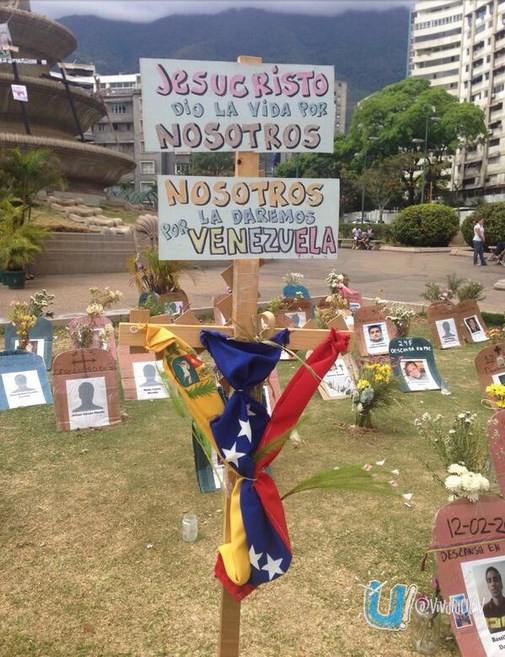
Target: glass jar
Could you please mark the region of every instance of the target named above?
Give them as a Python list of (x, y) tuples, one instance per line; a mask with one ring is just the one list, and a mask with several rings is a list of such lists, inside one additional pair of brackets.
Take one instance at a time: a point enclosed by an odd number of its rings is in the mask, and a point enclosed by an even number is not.
[(436, 611), (418, 609), (414, 606), (411, 619), (411, 642), (414, 650), (418, 653), (424, 655), (435, 655), (440, 645), (440, 614)]
[(198, 519), (195, 513), (185, 513), (183, 517), (182, 524), (182, 537), (184, 541), (188, 542), (192, 542), (196, 540), (198, 535)]

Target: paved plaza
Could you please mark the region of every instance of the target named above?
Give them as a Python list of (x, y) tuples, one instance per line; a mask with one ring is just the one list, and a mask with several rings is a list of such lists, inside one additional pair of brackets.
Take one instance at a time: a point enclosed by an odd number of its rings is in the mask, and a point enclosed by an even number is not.
[[(486, 267), (473, 266), (470, 249), (459, 249), (457, 255), (451, 255), (449, 251), (425, 252), (415, 252), (404, 249), (391, 251), (384, 248), (376, 251), (358, 251), (340, 248), (337, 259), (270, 260), (260, 269), (259, 288), (261, 303), (282, 294), (284, 273), (297, 272), (304, 274), (303, 282), (313, 297), (328, 294), (325, 278), (332, 269), (349, 274), (352, 287), (360, 291), (364, 298), (372, 299), (379, 294), (384, 299), (418, 303), (423, 303), (420, 297), (427, 282), (433, 281), (443, 286), (449, 273), (481, 282), (484, 286), (486, 297), (480, 304), (481, 310), (499, 313), (505, 312), (505, 291), (492, 288), (498, 280), (505, 279), (505, 267), (490, 264)], [(125, 273), (39, 276), (27, 282), (25, 290), (12, 290), (0, 285), (0, 322), (4, 324), (9, 303), (14, 299), (27, 299), (32, 294), (44, 288), (56, 296), (53, 308), (56, 318), (70, 318), (83, 313), (89, 301), (89, 288), (93, 286), (101, 288), (107, 286), (121, 291), (124, 296), (118, 306), (113, 308), (113, 314), (127, 314), (130, 309), (137, 306), (138, 292), (130, 283), (129, 274)], [(210, 263), (206, 261), (182, 276), (182, 286), (189, 298), (192, 309), (211, 308), (213, 297), (226, 292), (226, 286), (221, 274), (230, 263), (222, 262)]]

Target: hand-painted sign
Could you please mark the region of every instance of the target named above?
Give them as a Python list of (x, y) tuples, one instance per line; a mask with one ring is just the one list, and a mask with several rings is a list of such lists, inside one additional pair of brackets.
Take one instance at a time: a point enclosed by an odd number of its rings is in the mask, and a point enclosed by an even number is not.
[(333, 152), (335, 112), (334, 93), (334, 69), (330, 66), (323, 66), (196, 61), (153, 59), (140, 59), (143, 104), (145, 145), (148, 151), (192, 151), (215, 152), (233, 151), (276, 152)]
[(160, 222), (159, 227), (159, 245), (160, 259), (167, 260), (270, 258), (334, 258), (337, 252), (338, 232), (339, 180), (252, 178), (223, 178), (158, 176)]

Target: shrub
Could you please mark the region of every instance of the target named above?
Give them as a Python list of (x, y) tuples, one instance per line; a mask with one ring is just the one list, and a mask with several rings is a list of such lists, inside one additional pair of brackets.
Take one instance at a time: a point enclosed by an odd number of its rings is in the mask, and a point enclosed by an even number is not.
[(395, 242), (408, 246), (434, 247), (447, 246), (458, 231), (459, 227), (458, 215), (455, 210), (447, 206), (438, 204), (424, 204), (411, 206), (402, 210), (391, 226), (391, 237)]
[(496, 202), (494, 203), (486, 203), (481, 205), (472, 213), (468, 215), (462, 223), (461, 230), (466, 243), (473, 247), (473, 227), (480, 218), (484, 218), (485, 241), (486, 245), (495, 245), (500, 241), (505, 241), (505, 202)]

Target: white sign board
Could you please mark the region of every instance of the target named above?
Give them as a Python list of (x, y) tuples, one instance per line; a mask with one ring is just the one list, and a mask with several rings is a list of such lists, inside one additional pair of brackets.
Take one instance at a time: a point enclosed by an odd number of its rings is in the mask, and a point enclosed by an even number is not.
[(334, 91), (334, 69), (330, 66), (323, 66), (194, 61), (155, 59), (140, 59), (141, 71), (145, 146), (147, 151), (181, 151), (222, 152), (226, 151), (283, 152), (333, 152), (335, 114)]
[(162, 260), (274, 258), (294, 259), (299, 257), (310, 258), (336, 258), (338, 242), (339, 181), (331, 179), (299, 179), (166, 176), (158, 176), (159, 224), (159, 253)]

